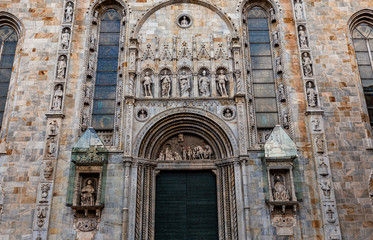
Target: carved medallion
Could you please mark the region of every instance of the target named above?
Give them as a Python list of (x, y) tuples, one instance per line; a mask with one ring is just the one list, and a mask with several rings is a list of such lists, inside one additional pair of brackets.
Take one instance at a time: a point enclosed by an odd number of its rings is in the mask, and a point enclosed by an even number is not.
[(227, 121), (233, 120), (235, 117), (236, 113), (234, 109), (230, 107), (226, 107), (222, 109), (221, 114), (223, 119)]
[(179, 27), (184, 28), (188, 28), (193, 24), (193, 20), (191, 16), (188, 14), (181, 14), (181, 15), (177, 17), (177, 21), (176, 22)]

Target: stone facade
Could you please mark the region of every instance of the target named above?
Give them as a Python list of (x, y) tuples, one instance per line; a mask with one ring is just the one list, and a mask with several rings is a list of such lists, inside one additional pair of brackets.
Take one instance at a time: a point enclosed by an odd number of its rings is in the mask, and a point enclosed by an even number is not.
[[(373, 234), (373, 137), (351, 35), (352, 26), (363, 13), (364, 20), (373, 24), (373, 1), (252, 0), (208, 0), (78, 1), (36, 1), (0, 1), (0, 26), (11, 26), (18, 32), (18, 41), (0, 135), (0, 239), (154, 239), (154, 200), (157, 175), (166, 170), (211, 170), (217, 176), (219, 239), (361, 239), (370, 239)], [(108, 9), (114, 9), (119, 17), (117, 83), (114, 100), (113, 128), (93, 131), (92, 107), (97, 76), (101, 17)], [(275, 109), (271, 113), (278, 121), (270, 127), (261, 127), (259, 119), (260, 112), (252, 61), (249, 42), (250, 10), (258, 6), (267, 14), (272, 64)], [(91, 139), (82, 147), (80, 141)]]

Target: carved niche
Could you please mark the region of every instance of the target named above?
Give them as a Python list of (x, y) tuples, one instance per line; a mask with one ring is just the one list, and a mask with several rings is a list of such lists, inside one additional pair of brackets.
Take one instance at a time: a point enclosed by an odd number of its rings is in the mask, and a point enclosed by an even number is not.
[(179, 133), (179, 134), (173, 136), (163, 143), (157, 155), (157, 161), (185, 161), (202, 160), (206, 160), (215, 159), (215, 155), (211, 145), (209, 144), (203, 139), (195, 135)]

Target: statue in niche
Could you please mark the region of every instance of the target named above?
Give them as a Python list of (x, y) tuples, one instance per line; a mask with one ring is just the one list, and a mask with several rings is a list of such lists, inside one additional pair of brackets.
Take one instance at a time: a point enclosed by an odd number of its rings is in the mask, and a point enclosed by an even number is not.
[(67, 49), (69, 48), (70, 35), (69, 30), (68, 28), (65, 28), (63, 33), (61, 35), (61, 48), (66, 50)]
[(277, 57), (275, 61), (276, 65), (275, 63), (276, 67), (276, 71), (278, 74), (282, 74), (283, 73), (283, 69), (281, 61), (281, 58), (279, 57)]
[(56, 120), (53, 120), (53, 121), (49, 123), (49, 135), (52, 136), (56, 136), (57, 134), (58, 124)]
[(202, 72), (202, 76), (199, 80), (199, 87), (200, 93), (202, 97), (209, 97), (210, 95), (210, 81), (206, 75), (206, 70), (203, 70)]
[(276, 16), (275, 11), (272, 7), (269, 11), (270, 15), (270, 18), (272, 23), (276, 22)]
[(317, 93), (314, 87), (313, 88), (313, 84), (310, 80), (307, 84), (306, 89), (307, 98), (308, 102), (308, 106), (311, 107), (317, 107)]
[(153, 97), (151, 88), (153, 83), (152, 79), (149, 72), (147, 72), (149, 71), (145, 72), (145, 77), (144, 75), (143, 81), (144, 91), (145, 97)]
[(281, 83), (280, 83), (278, 88), (279, 94), (279, 98), (281, 102), (286, 101), (285, 88), (283, 84)]
[(320, 119), (316, 117), (312, 120), (312, 127), (313, 131), (321, 131), (320, 124)]
[(91, 34), (89, 41), (89, 44), (90, 50), (94, 51), (96, 47), (96, 39), (94, 34)]
[(191, 89), (190, 83), (189, 76), (187, 75), (185, 70), (183, 70), (181, 75), (180, 76), (180, 85), (181, 97), (189, 97), (190, 93), (190, 87)]
[(94, 187), (92, 186), (93, 182), (92, 179), (88, 179), (86, 182), (86, 185), (82, 188), (81, 193), (81, 205), (84, 206), (93, 206), (95, 205), (95, 201), (94, 197), (95, 191)]
[(272, 32), (273, 46), (275, 47), (279, 47), (279, 35), (278, 30), (277, 32), (276, 30)]
[(323, 191), (324, 196), (326, 197), (330, 197), (331, 189), (330, 182), (327, 180), (321, 180), (320, 183), (320, 187)]
[(288, 129), (290, 124), (289, 123), (289, 115), (287, 111), (285, 111), (282, 118), (283, 118), (282, 121), (283, 119), (283, 124), (284, 128)]
[(95, 56), (92, 54), (89, 58), (88, 63), (88, 67), (87, 65), (88, 70), (90, 73), (91, 74), (93, 73), (94, 69)]
[(298, 29), (298, 34), (300, 43), (300, 47), (303, 48), (308, 48), (308, 42), (307, 37), (304, 26), (300, 25)]
[(282, 175), (276, 174), (274, 177), (274, 181), (273, 196), (275, 201), (289, 201), (290, 199), (289, 191), (288, 190), (285, 185), (284, 179)]
[(303, 62), (303, 66), (304, 74), (306, 77), (311, 77), (313, 76), (312, 69), (312, 61), (310, 57), (309, 52), (308, 54), (307, 52), (303, 54), (303, 59), (302, 57)]
[(62, 109), (62, 105), (63, 93), (62, 85), (57, 85), (57, 88), (54, 93), (52, 105), (52, 109), (55, 110), (60, 110)]
[(221, 96), (224, 97), (228, 97), (228, 95), (226, 87), (226, 82), (228, 82), (228, 79), (225, 74), (224, 70), (221, 69), (217, 78), (218, 86), (218, 90)]
[(167, 75), (167, 71), (165, 69), (164, 74), (161, 79), (161, 88), (162, 92), (161, 92), (162, 97), (170, 97), (171, 91), (171, 80), (168, 74)]
[(294, 8), (295, 12), (296, 19), (299, 20), (304, 18), (303, 11), (303, 6), (301, 1), (299, 0), (295, 0)]
[(66, 23), (70, 23), (72, 22), (73, 12), (73, 6), (72, 2), (69, 2), (66, 7), (65, 12), (65, 21)]
[(66, 58), (65, 56), (61, 56), (59, 62), (58, 60), (57, 69), (57, 78), (60, 79), (64, 79), (65, 77), (66, 69), (67, 67)]
[(91, 92), (91, 88), (88, 86), (86, 86), (85, 91), (85, 98), (90, 98)]
[(53, 137), (49, 139), (47, 143), (47, 156), (50, 157), (54, 157), (56, 154), (57, 147), (56, 144), (56, 139)]
[(167, 147), (166, 146), (165, 155), (165, 160), (167, 161), (171, 161), (175, 160), (173, 156), (172, 151)]

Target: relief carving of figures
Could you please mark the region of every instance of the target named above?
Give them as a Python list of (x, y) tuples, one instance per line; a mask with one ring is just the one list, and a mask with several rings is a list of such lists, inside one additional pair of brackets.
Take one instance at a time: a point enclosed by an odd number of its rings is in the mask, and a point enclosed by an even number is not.
[(81, 190), (81, 205), (84, 206), (94, 206), (95, 204), (95, 194), (96, 192), (94, 186), (93, 188), (93, 183), (92, 179), (88, 179), (86, 182), (86, 184)]
[(284, 86), (282, 83), (280, 83), (278, 88), (279, 94), (279, 99), (281, 102), (286, 101), (285, 87)]
[(69, 48), (70, 34), (70, 32), (68, 28), (65, 28), (63, 31), (62, 35), (61, 33), (61, 49), (64, 49), (65, 50)]
[(311, 77), (313, 76), (312, 65), (312, 61), (308, 52), (304, 52), (306, 53), (303, 53), (303, 57), (302, 58), (304, 74), (307, 77)]
[(317, 107), (317, 93), (313, 84), (310, 80), (309, 82), (307, 82), (306, 91), (308, 103), (309, 108), (310, 107)]
[(320, 157), (319, 160), (319, 173), (321, 176), (325, 176), (329, 175), (328, 168), (328, 166), (325, 161), (323, 157)]
[(60, 85), (57, 85), (54, 93), (52, 104), (52, 109), (55, 110), (61, 110), (62, 108), (63, 91), (62, 85), (58, 84)]
[(168, 74), (166, 70), (165, 69), (164, 74), (161, 78), (161, 96), (164, 97), (170, 97), (171, 91), (171, 79)]
[(48, 191), (50, 190), (51, 184), (49, 183), (42, 183), (41, 186), (41, 196), (43, 200), (41, 201), (45, 201), (45, 200), (48, 196)]
[(68, 2), (65, 9), (65, 21), (66, 23), (70, 23), (72, 22), (73, 14), (73, 4), (72, 2)]
[(94, 34), (91, 34), (89, 41), (89, 47), (91, 51), (95, 51), (96, 47), (96, 39)]
[(323, 153), (325, 151), (324, 147), (324, 143), (323, 136), (321, 135), (317, 135), (315, 138), (315, 143), (317, 152), (319, 153)]
[(301, 25), (298, 28), (298, 33), (300, 44), (300, 48), (308, 48), (308, 39), (307, 35), (305, 31), (305, 27)]
[(63, 55), (61, 56), (60, 56), (57, 66), (57, 79), (64, 79), (65, 77), (67, 65), (66, 60), (67, 60), (65, 56)]
[(226, 84), (228, 81), (228, 79), (224, 71), (224, 70), (221, 69), (218, 76), (217, 77), (218, 86), (216, 87), (219, 89), (217, 89), (221, 96), (224, 97), (228, 97), (227, 88), (226, 89)]
[(173, 154), (172, 156), (172, 151), (167, 147), (165, 151), (165, 160), (168, 161), (173, 161), (174, 159)]
[(146, 71), (148, 72), (145, 72), (145, 77), (144, 75), (143, 81), (144, 93), (145, 97), (153, 97), (152, 92), (152, 87), (153, 81), (151, 75), (150, 77), (150, 72)]
[(317, 132), (321, 131), (320, 124), (320, 119), (318, 117), (314, 117), (316, 118), (313, 118), (311, 122), (312, 124), (312, 130), (315, 131), (319, 131)]
[(57, 121), (55, 120), (53, 120), (53, 121), (49, 123), (49, 133), (47, 133), (51, 136), (55, 136), (57, 135), (58, 125)]
[(183, 70), (181, 75), (180, 76), (179, 80), (180, 82), (180, 91), (181, 97), (188, 97), (190, 96), (190, 92), (191, 88), (190, 83), (189, 76), (187, 75), (185, 70)]
[(202, 97), (209, 97), (210, 95), (210, 81), (208, 77), (206, 75), (206, 70), (203, 70), (202, 72), (202, 76), (199, 80), (199, 90)]
[(326, 197), (330, 197), (331, 192), (331, 188), (330, 181), (328, 180), (321, 180), (319, 184), (320, 184), (320, 188), (322, 189), (323, 193), (324, 196)]
[(279, 35), (278, 30), (277, 32), (276, 30), (272, 32), (273, 45), (274, 47), (278, 47), (279, 45)]
[(295, 12), (296, 19), (299, 20), (304, 19), (303, 10), (303, 6), (301, 0), (295, 0), (294, 8)]
[(37, 224), (39, 228), (42, 228), (43, 227), (45, 223), (45, 219), (47, 216), (48, 207), (38, 207), (37, 210)]
[(334, 204), (329, 204), (325, 203), (324, 206), (328, 208), (327, 209), (325, 213), (327, 218), (327, 221), (330, 223), (334, 223), (336, 222), (336, 218), (335, 213)]
[(54, 137), (51, 137), (51, 138), (47, 140), (47, 156), (50, 157), (54, 157), (56, 154), (57, 147), (56, 140)]
[(275, 61), (276, 65), (275, 63), (276, 67), (276, 71), (278, 74), (282, 74), (283, 73), (283, 69), (281, 59), (281, 57), (277, 57)]
[(283, 120), (283, 124), (284, 128), (288, 129), (290, 124), (289, 121), (289, 115), (287, 111), (286, 110), (283, 114), (282, 119)]
[(53, 168), (52, 163), (53, 162), (49, 161), (47, 162), (46, 162), (44, 170), (44, 178), (48, 179), (51, 178), (51, 177), (53, 173)]
[(282, 175), (276, 174), (274, 177), (274, 178), (273, 197), (275, 201), (289, 201), (290, 199), (290, 198), (289, 192), (285, 185), (284, 177)]

